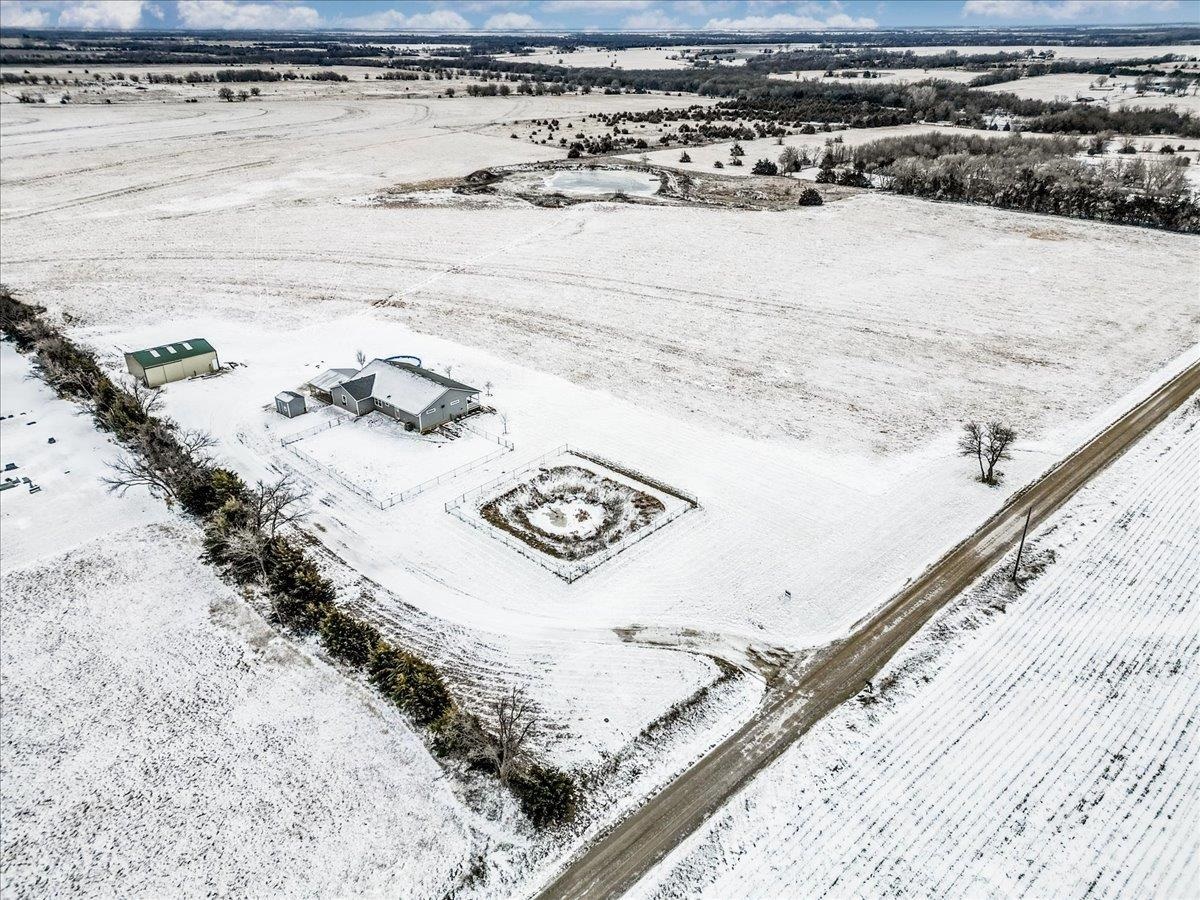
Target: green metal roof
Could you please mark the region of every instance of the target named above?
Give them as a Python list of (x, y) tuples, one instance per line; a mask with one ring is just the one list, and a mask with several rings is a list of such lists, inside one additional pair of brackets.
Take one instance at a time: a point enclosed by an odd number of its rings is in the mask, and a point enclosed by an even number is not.
[(131, 354), (143, 369), (149, 369), (164, 365), (168, 363), (209, 353), (215, 353), (214, 349), (207, 340), (200, 338), (193, 338), (188, 340), (132, 352)]

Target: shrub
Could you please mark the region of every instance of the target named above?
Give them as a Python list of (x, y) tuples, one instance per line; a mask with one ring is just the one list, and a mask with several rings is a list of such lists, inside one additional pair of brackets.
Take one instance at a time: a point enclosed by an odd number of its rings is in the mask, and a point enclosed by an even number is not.
[(246, 487), (239, 475), (227, 469), (205, 465), (201, 465), (194, 470), (193, 475), (180, 485), (177, 494), (180, 504), (187, 512), (202, 518), (210, 515), (221, 508), (229, 499), (242, 500), (246, 497)]
[(813, 188), (806, 188), (799, 194), (798, 205), (803, 206), (818, 206), (823, 204), (823, 200), (819, 192)]
[(285, 623), (302, 631), (311, 631), (317, 628), (333, 606), (335, 595), (332, 583), (322, 576), (317, 567), (300, 548), (284, 538), (277, 538), (273, 544), (267, 584), (273, 595), (275, 611)]
[(371, 659), (376, 648), (382, 640), (377, 629), (336, 608), (330, 608), (320, 623), (320, 636), (322, 644), (329, 653), (352, 667), (359, 668), (365, 667)]
[(689, 154), (685, 150), (679, 158), (679, 163), (691, 163), (692, 160)]
[(775, 163), (767, 159), (759, 159), (753, 167), (752, 174), (773, 176), (778, 174), (778, 168)]
[(441, 719), (451, 707), (451, 698), (443, 680), (435, 668), (417, 657), (381, 643), (376, 649), (369, 666), (370, 680), (388, 698), (407, 713), (418, 725), (428, 725)]
[(571, 776), (555, 768), (535, 765), (526, 772), (517, 774), (510, 782), (510, 786), (520, 803), (523, 812), (537, 828), (546, 827), (569, 821), (574, 815), (577, 801), (577, 788)]

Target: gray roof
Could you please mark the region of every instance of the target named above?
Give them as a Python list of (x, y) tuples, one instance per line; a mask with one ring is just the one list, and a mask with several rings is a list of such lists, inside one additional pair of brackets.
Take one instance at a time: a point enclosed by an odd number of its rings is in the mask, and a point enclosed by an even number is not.
[(328, 392), (338, 385), (354, 378), (358, 370), (350, 368), (331, 368), (316, 376), (308, 382), (309, 386), (321, 391)]
[(414, 365), (391, 360), (375, 359), (369, 363), (352, 379), (340, 385), (357, 401), (372, 398), (385, 402), (391, 406), (415, 416), (420, 414), (433, 404), (450, 389), (470, 393), (479, 393), (478, 389)]
[(339, 386), (343, 389), (356, 401), (360, 401), (371, 396), (375, 378), (376, 377), (372, 374), (356, 378), (344, 382)]

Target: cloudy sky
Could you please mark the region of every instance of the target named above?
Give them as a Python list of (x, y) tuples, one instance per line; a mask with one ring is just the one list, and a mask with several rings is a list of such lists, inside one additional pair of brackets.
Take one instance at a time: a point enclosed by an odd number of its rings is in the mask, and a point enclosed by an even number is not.
[(937, 25), (1046, 24), (1103, 24), (1173, 22), (1200, 24), (1200, 0), (0, 0), (0, 26), (11, 28), (131, 29), (143, 28), (202, 29), (302, 29), (335, 28), (454, 31), (483, 30), (793, 30)]

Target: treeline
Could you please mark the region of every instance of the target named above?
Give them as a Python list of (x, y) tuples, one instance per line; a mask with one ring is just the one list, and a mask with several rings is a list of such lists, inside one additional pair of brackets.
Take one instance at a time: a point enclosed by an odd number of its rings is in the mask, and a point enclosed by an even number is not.
[(130, 390), (110, 380), (90, 354), (44, 320), (44, 309), (21, 302), (0, 285), (0, 331), (24, 353), (32, 354), (45, 381), (61, 396), (89, 405), (96, 426), (113, 434), (126, 453), (114, 466), (110, 486), (119, 491), (140, 486), (196, 518), (204, 529), (204, 557), (234, 583), (263, 593), (269, 601), (275, 622), (297, 635), (316, 634), (326, 652), (354, 671), (363, 673), (374, 687), (418, 725), (429, 729), (434, 752), (496, 775), (515, 793), (525, 814), (540, 828), (571, 818), (578, 798), (572, 776), (529, 759), (526, 749), (489, 730), (479, 718), (457, 707), (439, 670), (414, 654), (389, 644), (374, 626), (337, 605), (334, 586), (321, 572), (291, 528), (300, 514), (301, 497), (287, 481), (249, 486), (235, 473), (214, 463), (208, 452), (215, 442), (202, 432), (186, 429), (159, 413), (158, 394), (137, 384)]
[(1183, 167), (1174, 160), (1146, 162), (1140, 159), (1091, 163), (1074, 158), (1081, 146), (1070, 138), (988, 137), (938, 132), (877, 140), (853, 149), (853, 171), (892, 192), (935, 199), (976, 203), (997, 207), (1200, 234), (1200, 203), (1188, 186)]

